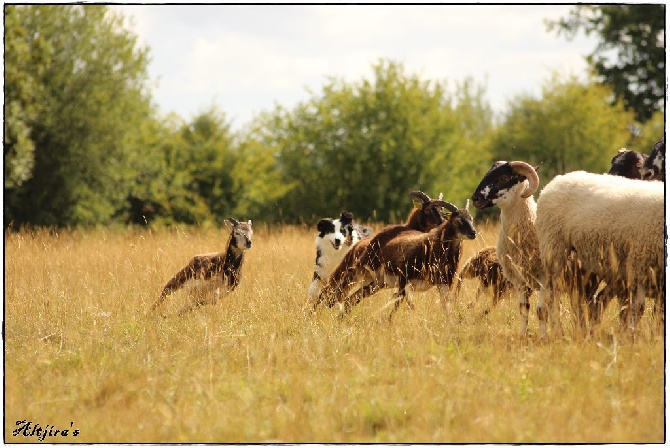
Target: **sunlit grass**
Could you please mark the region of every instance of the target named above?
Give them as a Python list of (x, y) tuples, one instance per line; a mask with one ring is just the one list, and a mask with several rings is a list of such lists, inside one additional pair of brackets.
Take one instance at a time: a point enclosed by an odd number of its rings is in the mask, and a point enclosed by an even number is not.
[[(189, 298), (177, 292), (155, 314), (145, 315), (166, 281), (195, 254), (223, 249), (228, 237), (227, 231), (180, 228), (162, 231), (19, 232), (5, 234), (5, 442), (36, 442), (36, 437), (13, 436), (16, 421), (26, 420), (63, 429), (78, 428), (78, 437), (46, 437), (46, 442), (512, 442), (661, 442), (664, 438), (664, 340), (652, 331), (652, 320), (644, 316), (635, 342), (619, 337), (615, 306), (606, 312), (602, 337), (587, 341), (555, 340), (545, 344), (536, 341), (537, 320), (531, 312), (529, 341), (517, 339), (517, 299), (508, 297), (486, 317), (480, 317), (492, 297), (483, 293), (476, 299), (476, 283), (468, 280), (446, 314), (435, 291), (414, 294), (414, 311), (402, 306), (390, 326), (387, 320), (392, 290), (383, 291), (364, 301), (341, 321), (334, 309), (321, 308), (315, 315), (310, 312), (306, 296), (314, 259), (314, 230), (297, 227), (271, 229), (256, 225), (253, 248), (247, 253), (241, 287), (216, 306), (204, 307), (183, 318), (174, 316)], [(483, 246), (496, 244), (497, 226), (483, 226), (477, 240), (465, 242), (464, 260)], [(563, 308), (563, 325), (570, 331), (569, 307)]]

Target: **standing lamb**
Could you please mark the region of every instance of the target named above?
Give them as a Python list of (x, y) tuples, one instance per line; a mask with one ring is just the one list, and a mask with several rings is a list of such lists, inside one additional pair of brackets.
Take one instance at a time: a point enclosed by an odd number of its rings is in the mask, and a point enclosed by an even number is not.
[[(389, 321), (402, 302), (406, 299), (411, 308), (411, 303), (407, 297), (406, 286), (411, 285), (412, 289), (422, 291), (437, 286), (444, 301), (456, 274), (462, 250), (462, 239), (475, 239), (476, 233), (467, 204), (464, 209), (459, 209), (453, 204), (443, 201), (438, 201), (446, 210), (445, 221), (427, 233), (401, 226), (394, 227), (387, 232), (382, 231), (372, 238), (365, 252), (361, 257), (355, 269), (357, 276), (367, 278), (369, 283), (383, 276), (385, 286), (398, 284), (398, 290), (395, 296), (394, 307), (389, 316)], [(331, 306), (335, 303), (331, 301), (326, 305)]]
[(150, 310), (155, 310), (165, 299), (171, 293), (182, 288), (187, 288), (196, 298), (195, 302), (186, 306), (179, 311), (179, 317), (200, 306), (207, 304), (216, 304), (220, 295), (231, 292), (239, 285), (241, 278), (241, 268), (243, 263), (245, 251), (251, 247), (253, 233), (251, 220), (241, 223), (233, 218), (228, 218), (225, 222), (231, 233), (227, 245), (227, 249), (223, 252), (197, 255), (192, 258), (189, 263), (175, 274), (164, 287), (159, 298), (152, 306)]
[[(359, 259), (366, 250), (371, 240), (366, 238), (355, 245), (345, 256), (329, 277), (320, 297), (314, 302), (314, 309), (328, 296), (328, 303), (340, 302), (355, 285), (361, 285), (355, 279), (355, 269)], [(426, 232), (436, 227), (443, 222), (442, 208), (441, 193), (437, 200), (433, 200), (426, 193), (419, 191), (413, 191), (409, 193), (415, 207), (410, 213), (404, 225), (391, 225), (384, 228), (381, 232), (387, 232), (391, 229), (396, 229), (401, 227)], [(351, 303), (356, 304), (364, 297), (372, 294), (382, 286), (383, 278), (377, 281), (368, 283), (355, 292), (352, 300), (346, 302), (345, 313)]]
[(519, 334), (523, 337), (527, 332), (529, 307), (529, 297), (534, 290), (539, 290), (542, 270), (539, 254), (539, 246), (535, 223), (537, 205), (532, 195), (540, 184), (536, 169), (524, 161), (497, 161), (482, 179), (472, 196), (473, 203), (478, 211), (496, 205), (501, 209), (500, 221), (501, 225), (496, 251), (505, 277), (511, 282), (518, 297), (520, 316)]
[[(492, 307), (496, 306), (503, 295), (513, 289), (513, 285), (504, 276), (502, 268), (498, 260), (496, 252), (496, 247), (490, 246), (483, 249), (478, 252), (466, 261), (458, 275), (456, 291), (459, 295), (464, 279), (479, 279), (479, 284), (477, 290), (477, 297), (482, 288), (487, 289), (491, 287), (493, 291), (493, 300)], [(487, 307), (483, 314), (488, 314), (490, 309)]]
[(352, 212), (342, 211), (339, 219), (324, 218), (319, 221), (317, 225), (318, 234), (315, 241), (316, 249), (316, 257), (312, 281), (308, 289), (308, 296), (311, 301), (315, 301), (318, 297), (325, 282), (330, 274), (342, 260), (348, 251), (362, 239), (369, 238), (372, 233), (372, 228), (354, 223)]
[(665, 155), (665, 142), (664, 139), (655, 144), (653, 149), (643, 166), (641, 171), (642, 179), (647, 180), (656, 180), (665, 181)]
[[(579, 280), (593, 275), (605, 282), (623, 301), (621, 318), (633, 330), (644, 309), (645, 295), (654, 296), (656, 311), (663, 314), (665, 299), (665, 245), (664, 184), (657, 182), (645, 182), (619, 177), (577, 171), (555, 177), (542, 191), (538, 200), (536, 225), (545, 280), (538, 304), (541, 336), (546, 337), (547, 309), (551, 309), (557, 292), (568, 292), (579, 295), (581, 302), (590, 298), (582, 295)], [(582, 271), (574, 281), (564, 274), (574, 256)]]

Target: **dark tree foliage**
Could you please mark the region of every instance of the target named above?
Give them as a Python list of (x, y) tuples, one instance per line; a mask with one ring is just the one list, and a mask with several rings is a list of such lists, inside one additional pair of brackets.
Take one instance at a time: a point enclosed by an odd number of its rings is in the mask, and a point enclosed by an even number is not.
[(651, 118), (655, 110), (664, 110), (665, 84), (665, 4), (625, 4), (605, 5), (579, 5), (574, 7), (567, 17), (555, 22), (548, 22), (548, 28), (571, 39), (578, 31), (583, 31), (588, 35), (595, 33), (601, 39), (595, 50), (587, 56), (587, 61), (606, 84), (612, 87), (617, 100), (622, 100), (626, 108), (635, 111), (637, 121), (644, 122)]

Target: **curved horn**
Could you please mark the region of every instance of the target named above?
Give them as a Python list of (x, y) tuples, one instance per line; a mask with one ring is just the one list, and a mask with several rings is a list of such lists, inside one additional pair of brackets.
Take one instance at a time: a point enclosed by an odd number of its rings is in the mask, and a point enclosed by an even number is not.
[(537, 189), (539, 185), (539, 178), (534, 168), (530, 165), (525, 162), (519, 161), (513, 161), (509, 163), (513, 170), (518, 174), (525, 176), (529, 180), (529, 185), (525, 192), (520, 196), (523, 198), (527, 198), (533, 195), (533, 194)]
[(239, 226), (239, 222), (235, 219), (231, 217), (226, 218), (235, 226)]
[(429, 196), (423, 192), (421, 191), (413, 191), (408, 194), (412, 197), (419, 200), (423, 203), (425, 204), (430, 202), (431, 200)]
[(458, 211), (458, 207), (453, 204), (450, 203), (442, 200), (433, 200), (432, 203), (434, 206), (438, 206), (443, 207), (447, 209), (451, 212), (454, 213)]

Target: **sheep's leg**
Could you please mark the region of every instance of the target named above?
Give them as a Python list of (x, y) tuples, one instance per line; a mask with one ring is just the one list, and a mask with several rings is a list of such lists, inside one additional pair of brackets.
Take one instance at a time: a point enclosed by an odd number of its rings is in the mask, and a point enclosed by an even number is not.
[[(529, 296), (526, 292), (525, 288), (520, 289), (515, 286), (514, 288), (517, 292), (519, 307), (520, 318), (519, 327), (519, 334), (521, 338), (527, 336), (528, 321), (529, 309), (530, 309)], [(538, 314), (539, 312), (539, 304), (538, 306)]]
[(635, 287), (629, 289), (627, 296), (627, 304), (621, 308), (620, 316), (625, 323), (630, 334), (634, 335), (636, 327), (640, 318), (642, 317), (645, 307), (645, 288), (638, 285), (633, 286)]

